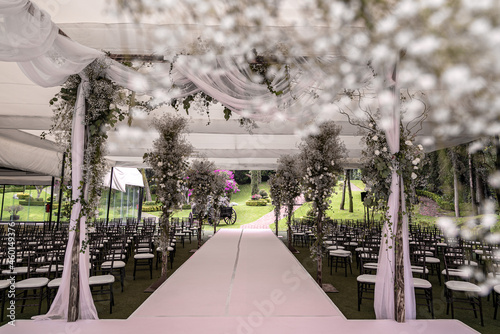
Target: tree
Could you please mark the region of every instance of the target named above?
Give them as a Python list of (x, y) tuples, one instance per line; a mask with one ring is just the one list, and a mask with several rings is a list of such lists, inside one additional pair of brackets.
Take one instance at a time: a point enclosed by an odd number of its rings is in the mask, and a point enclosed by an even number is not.
[[(201, 235), (203, 220), (208, 219), (209, 211), (212, 211), (212, 223), (216, 225), (219, 213), (215, 211), (215, 206), (220, 207), (219, 200), (220, 196), (224, 194), (225, 190), (225, 179), (220, 173), (216, 173), (215, 170), (217, 169), (213, 162), (203, 159), (197, 159), (192, 162), (186, 173), (187, 186), (190, 191), (196, 208), (196, 212), (198, 219), (198, 248), (200, 248), (202, 244)], [(214, 232), (216, 231), (216, 227), (214, 227)]]
[(342, 188), (342, 196), (339, 210), (344, 210), (345, 204), (345, 198), (347, 183), (347, 176), (348, 170), (345, 170), (344, 173), (344, 178)]
[(259, 193), (259, 186), (261, 182), (261, 174), (260, 170), (252, 170), (251, 173), (251, 195), (254, 195)]
[(145, 196), (146, 196), (146, 200), (147, 202), (151, 202), (152, 200), (151, 191), (149, 186), (149, 182), (146, 176), (146, 173), (144, 168), (140, 168), (143, 179)]
[(303, 175), (300, 158), (298, 155), (282, 155), (278, 160), (278, 166), (276, 172), (276, 176), (273, 183), (274, 186), (280, 190), (276, 191), (280, 197), (280, 203), (285, 206), (287, 214), (287, 231), (288, 249), (293, 250), (292, 241), (291, 222), (296, 198), (301, 195), (302, 191), (301, 186), (301, 182)]
[(342, 164), (346, 156), (346, 149), (339, 137), (340, 129), (332, 120), (319, 125), (317, 133), (308, 135), (299, 145), (302, 168), (304, 172), (303, 183), (303, 188), (305, 193), (313, 202), (312, 208), (316, 218), (314, 223), (316, 240), (311, 249), (312, 255), (317, 263), (317, 269), (316, 282), (322, 287), (322, 262), (324, 253), (323, 248), (323, 225), (325, 212), (330, 206), (330, 198), (337, 183), (337, 177), (343, 170)]
[(153, 150), (143, 155), (144, 162), (150, 166), (154, 172), (154, 177), (158, 185), (157, 192), (157, 202), (163, 204), (159, 225), (160, 229), (160, 237), (158, 246), (162, 251), (162, 261), (161, 274), (162, 278), (166, 278), (168, 267), (168, 252), (170, 233), (170, 219), (174, 210), (179, 209), (183, 202), (183, 184), (185, 183), (186, 171), (188, 164), (188, 159), (193, 151), (192, 145), (186, 140), (185, 135), (188, 123), (186, 119), (176, 115), (166, 114), (161, 118), (153, 119), (152, 125), (159, 133), (159, 138), (153, 142)]

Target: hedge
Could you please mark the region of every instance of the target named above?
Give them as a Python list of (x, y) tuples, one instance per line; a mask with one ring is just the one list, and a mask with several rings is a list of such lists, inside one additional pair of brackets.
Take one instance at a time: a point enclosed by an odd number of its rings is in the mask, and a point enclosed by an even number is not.
[(26, 200), (32, 196), (28, 193), (17, 193), (17, 198), (21, 200)]
[(268, 202), (267, 201), (266, 199), (261, 199), (259, 200), (252, 200), (246, 201), (246, 205), (249, 206), (266, 206)]
[(142, 212), (151, 212), (162, 211), (162, 205), (149, 205), (147, 206), (143, 206), (142, 208)]
[(454, 209), (454, 204), (451, 202), (447, 201), (442, 198), (442, 196), (436, 194), (428, 191), (422, 190), (417, 189), (416, 191), (417, 195), (426, 197), (436, 202), (441, 209), (446, 210), (453, 211)]
[[(5, 191), (6, 193), (10, 192), (14, 192), (17, 193), (25, 191), (23, 186), (7, 186), (5, 187)], [(3, 193), (3, 187), (4, 186), (0, 187), (0, 193)]]
[(26, 206), (45, 206), (46, 204), (46, 202), (42, 199), (32, 199), (30, 200), (21, 200), (19, 201), (19, 205)]

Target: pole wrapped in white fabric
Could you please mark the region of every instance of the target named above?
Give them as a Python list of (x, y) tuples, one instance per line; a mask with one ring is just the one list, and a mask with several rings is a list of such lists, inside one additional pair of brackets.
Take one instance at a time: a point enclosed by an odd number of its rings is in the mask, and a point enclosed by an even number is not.
[[(84, 118), (85, 116), (85, 85), (88, 85), (88, 80), (82, 75), (82, 81), (78, 89), (73, 121), (72, 138), (72, 200), (76, 202), (72, 208), (69, 232), (69, 237), (65, 255), (64, 268), (62, 275), (61, 285), (48, 313), (34, 318), (38, 320), (49, 319), (67, 319), (69, 301), (71, 268), (72, 250), (75, 232), (80, 234), (80, 250), (82, 245), (82, 241), (86, 240), (86, 216), (79, 219), (82, 206), (79, 201), (81, 193), (81, 182), (83, 179), (83, 173), (82, 169), (84, 156), (85, 134)], [(83, 252), (79, 252), (79, 319), (99, 319), (96, 311), (89, 285), (89, 258), (88, 245)]]
[[(376, 279), (374, 302), (374, 307), (377, 319), (395, 319), (395, 273), (396, 269), (395, 246), (394, 242), (397, 230), (400, 209), (404, 213), (402, 225), (403, 233), (404, 276), (405, 294), (405, 320), (416, 319), (416, 309), (414, 289), (409, 254), (408, 227), (408, 218), (406, 214), (404, 187), (402, 180), (397, 173), (398, 165), (396, 160), (392, 166), (390, 195), (388, 201), (388, 212), (389, 222), (385, 221), (383, 226)], [(400, 99), (398, 82), (396, 78), (396, 69), (392, 71), (382, 71), (387, 74), (386, 81), (392, 82), (392, 89), (380, 92), (379, 100), (382, 117), (379, 126), (385, 130), (388, 145), (391, 153), (396, 156), (400, 149)]]

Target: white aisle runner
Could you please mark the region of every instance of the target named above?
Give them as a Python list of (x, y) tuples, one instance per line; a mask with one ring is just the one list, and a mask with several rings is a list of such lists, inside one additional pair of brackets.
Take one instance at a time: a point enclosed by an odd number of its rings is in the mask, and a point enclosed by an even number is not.
[[(17, 321), (15, 326), (4, 325), (0, 330), (0, 334), (18, 333), (77, 334), (87, 333), (130, 334), (157, 333), (180, 334), (327, 334), (337, 333), (356, 334), (423, 333), (430, 334), (455, 333), (477, 333), (457, 320), (418, 320), (401, 324), (387, 320), (347, 320), (296, 259), (270, 230), (228, 230), (222, 229), (187, 261), (134, 312), (128, 320), (89, 320), (72, 323), (61, 321), (36, 321), (25, 320)], [(355, 303), (355, 296), (348, 296)]]

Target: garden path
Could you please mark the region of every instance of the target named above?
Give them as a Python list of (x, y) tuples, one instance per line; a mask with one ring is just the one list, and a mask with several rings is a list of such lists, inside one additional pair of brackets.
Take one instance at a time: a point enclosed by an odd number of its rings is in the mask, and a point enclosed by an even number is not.
[[(240, 229), (245, 229), (249, 228), (254, 229), (265, 229), (269, 228), (269, 225), (275, 222), (275, 215), (274, 210), (261, 217), (257, 220), (251, 223), (241, 225)], [(295, 203), (293, 211), (297, 209), (303, 204), (305, 203), (305, 199), (303, 193), (295, 199)], [(282, 219), (286, 214), (285, 212), (286, 208), (282, 207), (280, 212), (279, 219)]]

